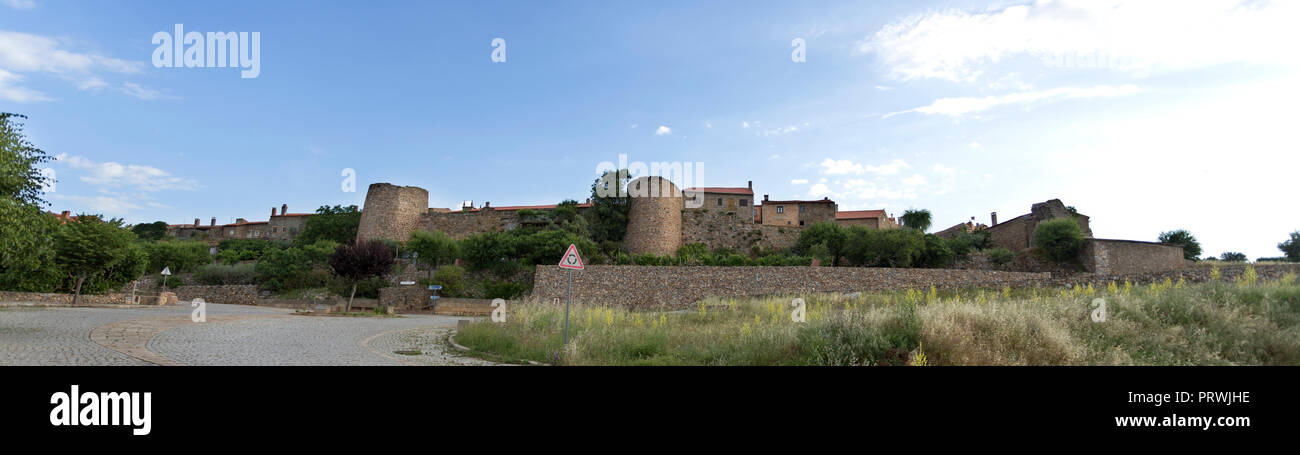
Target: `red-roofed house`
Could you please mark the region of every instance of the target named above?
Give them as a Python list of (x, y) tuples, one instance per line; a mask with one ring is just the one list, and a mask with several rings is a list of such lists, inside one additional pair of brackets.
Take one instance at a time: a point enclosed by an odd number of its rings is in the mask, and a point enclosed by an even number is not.
[(859, 210), (857, 211), (838, 211), (836, 214), (836, 223), (842, 226), (860, 225), (868, 227), (872, 229), (890, 229), (900, 227), (893, 217), (888, 216), (884, 210)]
[(756, 216), (753, 201), (752, 181), (748, 181), (748, 187), (700, 187), (688, 188), (684, 190), (684, 196), (687, 208), (698, 210), (715, 210), (736, 215), (747, 219)]

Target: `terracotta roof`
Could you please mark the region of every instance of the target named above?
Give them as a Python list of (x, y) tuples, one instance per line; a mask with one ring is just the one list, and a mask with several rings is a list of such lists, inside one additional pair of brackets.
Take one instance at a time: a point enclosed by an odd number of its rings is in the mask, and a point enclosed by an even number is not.
[(249, 225), (254, 225), (269, 224), (265, 221), (260, 221), (258, 222), (248, 222), (240, 223), (226, 224), (220, 227), (235, 227)]
[(312, 216), (315, 213), (287, 213), (289, 214), (284, 214), (276, 215), (276, 217), (288, 216), (291, 217)]
[(696, 191), (706, 193), (737, 194), (748, 195), (754, 195), (753, 191), (747, 187), (697, 187), (693, 188), (688, 188), (684, 191)]
[[(488, 207), (488, 209), (500, 211), (513, 211), (529, 209), (530, 210), (544, 210), (555, 209), (560, 204), (551, 204), (549, 205), (514, 206)], [(580, 203), (575, 205), (579, 208), (587, 208), (593, 205), (590, 203)], [(470, 212), (475, 212), (483, 210), (483, 208), (477, 208), (469, 210), (464, 210)]]
[(860, 219), (875, 218), (886, 219), (887, 216), (884, 210), (861, 210), (859, 211), (838, 211), (836, 214), (836, 219)]
[(821, 200), (796, 200), (778, 201), (774, 200), (766, 201), (762, 201), (763, 205), (782, 204), (802, 204), (825, 203), (834, 203), (834, 201), (827, 199)]

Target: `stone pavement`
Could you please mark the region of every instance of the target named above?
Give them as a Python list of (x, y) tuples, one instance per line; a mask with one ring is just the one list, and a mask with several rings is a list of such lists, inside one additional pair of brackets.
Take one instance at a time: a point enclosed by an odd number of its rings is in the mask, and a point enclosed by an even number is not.
[(0, 365), (483, 365), (491, 363), (455, 355), (445, 349), (445, 336), (461, 317), (414, 315), (393, 318), (301, 316), (284, 309), (208, 303), (206, 323), (195, 323), (190, 320), (191, 308), (184, 302), (179, 306), (110, 308), (0, 306)]

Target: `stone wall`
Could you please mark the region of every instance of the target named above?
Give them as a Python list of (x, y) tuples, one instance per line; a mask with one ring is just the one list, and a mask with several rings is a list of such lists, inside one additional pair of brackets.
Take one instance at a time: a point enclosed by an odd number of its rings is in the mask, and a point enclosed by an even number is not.
[[(1044, 284), (1050, 280), (1050, 274), (972, 270), (879, 268), (843, 267), (716, 267), (698, 266), (672, 267), (595, 265), (573, 273), (573, 296), (575, 302), (632, 307), (685, 306), (710, 296), (735, 297), (771, 294), (872, 291), (909, 288), (924, 289), (932, 285), (945, 288), (981, 286), (993, 287)], [(565, 298), (566, 272), (557, 267), (538, 267), (532, 296), (542, 299)]]
[(747, 253), (752, 246), (758, 245), (765, 249), (782, 249), (792, 247), (796, 242), (801, 231), (797, 226), (786, 227), (782, 226), (761, 225), (753, 222), (752, 218), (745, 219), (736, 217), (728, 212), (712, 210), (685, 210), (682, 214), (682, 244), (695, 243), (703, 243), (714, 249), (721, 247)]
[(1088, 239), (1081, 257), (1085, 269), (1092, 273), (1103, 275), (1127, 275), (1176, 270), (1188, 267), (1190, 263), (1184, 257), (1183, 249), (1181, 245), (1125, 240), (1099, 239)]
[(628, 183), (628, 194), (630, 195), (629, 220), (623, 242), (626, 250), (631, 254), (673, 255), (682, 244), (682, 217), (685, 207), (681, 191), (669, 180), (659, 177), (641, 177)]
[(379, 289), (379, 296), (378, 303), (383, 306), (391, 307), (398, 311), (416, 311), (429, 304), (432, 293), (426, 287), (417, 285), (408, 285), (406, 286), (387, 287)]
[(1029, 249), (1033, 244), (1033, 234), (1039, 223), (1049, 220), (1059, 218), (1072, 217), (1080, 225), (1085, 237), (1092, 237), (1089, 217), (1079, 214), (1070, 214), (1067, 207), (1058, 198), (1047, 201), (1033, 204), (1031, 208), (1031, 213), (1017, 217), (995, 225), (988, 228), (992, 242), (995, 246), (1005, 248), (1014, 252)]
[[(17, 303), (62, 304), (71, 304), (73, 300), (73, 294), (53, 293), (41, 293), (0, 291), (0, 302)], [(82, 294), (78, 300), (78, 305), (130, 304), (130, 294), (112, 293), (101, 295), (94, 295)]]
[(421, 188), (410, 186), (398, 186), (387, 183), (376, 183), (369, 185), (358, 229), (357, 241), (365, 241), (375, 239), (386, 239), (398, 241), (406, 241), (411, 233), (419, 227), (421, 216), (428, 212), (428, 191)]
[(208, 303), (258, 305), (258, 289), (256, 285), (217, 285), (213, 286), (201, 285), (181, 286), (171, 289), (177, 296), (178, 300), (188, 302), (196, 298), (201, 298)]
[(512, 210), (500, 211), (489, 208), (485, 208), (476, 211), (442, 212), (434, 212), (428, 211), (420, 216), (419, 229), (425, 231), (440, 231), (458, 240), (473, 235), (491, 232), (499, 232), (515, 228), (519, 225), (518, 221), (517, 212)]

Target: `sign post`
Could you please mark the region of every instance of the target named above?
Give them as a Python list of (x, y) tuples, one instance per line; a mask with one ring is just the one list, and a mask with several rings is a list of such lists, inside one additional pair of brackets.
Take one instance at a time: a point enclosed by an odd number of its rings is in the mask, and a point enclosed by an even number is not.
[(565, 324), (564, 325), (564, 345), (567, 346), (569, 321), (569, 312), (571, 300), (572, 274), (573, 270), (584, 270), (584, 265), (575, 244), (571, 244), (559, 263), (559, 267), (568, 269), (568, 281), (566, 289)]
[(162, 270), (161, 274), (164, 278), (163, 282), (163, 286), (164, 292), (166, 289), (166, 283), (167, 277), (171, 275), (172, 274), (169, 269), (170, 268), (165, 266), (163, 272)]

